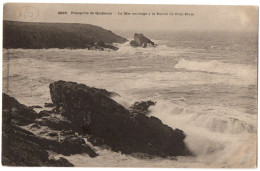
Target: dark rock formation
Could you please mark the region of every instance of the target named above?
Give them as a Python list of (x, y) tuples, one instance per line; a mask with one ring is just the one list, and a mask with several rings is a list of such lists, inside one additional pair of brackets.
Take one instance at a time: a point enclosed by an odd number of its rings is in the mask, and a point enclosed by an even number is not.
[(36, 105), (33, 106), (29, 106), (30, 109), (33, 109), (38, 108), (38, 109), (43, 107)]
[(54, 107), (56, 106), (52, 103), (44, 103), (44, 107)]
[(189, 155), (190, 153), (183, 141), (185, 137), (183, 131), (176, 129), (174, 130), (170, 127), (162, 123), (158, 118), (145, 116), (144, 114), (133, 115), (126, 109), (103, 93), (100, 89), (92, 88), (82, 84), (78, 84), (73, 82), (58, 81), (50, 84), (51, 99), (57, 108), (62, 108), (62, 115), (71, 121), (74, 130), (83, 134), (89, 134), (92, 138), (88, 139), (94, 144), (96, 139), (96, 144), (104, 144), (109, 146), (112, 150), (117, 152), (120, 151), (123, 153), (128, 154), (138, 152), (165, 157), (168, 156), (185, 155)]
[(97, 46), (103, 49), (104, 48), (115, 50), (118, 50), (118, 48), (110, 44), (103, 42), (105, 41), (101, 41), (97, 43)]
[[(105, 42), (106, 44), (119, 43), (123, 43), (127, 41), (126, 39), (122, 37), (115, 34), (109, 30), (104, 29), (100, 27), (88, 24), (66, 23), (47, 23), (27, 22), (23, 22), (11, 21), (3, 20), (3, 47), (8, 49), (9, 48), (35, 49), (39, 49), (46, 48), (44, 49), (53, 48), (58, 48), (62, 49), (66, 48), (73, 49), (99, 49), (97, 43), (101, 41)], [(107, 45), (107, 48), (117, 49), (111, 45)]]
[(2, 136), (2, 164), (10, 166), (74, 166), (63, 158), (56, 160), (50, 158), (47, 150), (50, 150), (60, 154), (67, 155), (85, 153), (89, 154), (89, 156), (93, 157), (97, 156), (94, 150), (88, 145), (85, 142), (82, 138), (76, 135), (74, 131), (71, 130), (70, 125), (70, 121), (66, 120), (64, 117), (48, 113), (48, 116), (46, 113), (39, 116), (34, 110), (21, 104), (15, 99), (3, 93), (2, 120), (3, 129)]
[(16, 124), (23, 125), (26, 123), (30, 123), (35, 119), (37, 114), (31, 109), (21, 104), (15, 99), (3, 93), (2, 119), (2, 123), (3, 127), (2, 132), (2, 164), (9, 166), (74, 166), (63, 158), (58, 160), (50, 159), (48, 153), (42, 146), (24, 138), (24, 136), (33, 136), (33, 134), (22, 129)]
[[(74, 166), (64, 158), (60, 158), (59, 160), (52, 159), (49, 159), (49, 155), (48, 153), (42, 146), (27, 140), (15, 135), (12, 135), (12, 132), (3, 132), (2, 137), (2, 164), (5, 166), (48, 166), (69, 167)], [(15, 131), (14, 128), (13, 131)]]
[(16, 123), (14, 124), (21, 125), (27, 125), (35, 120), (37, 116), (37, 114), (34, 110), (19, 103), (15, 98), (11, 97), (6, 94), (3, 93), (3, 104), (2, 108), (3, 114), (3, 118), (7, 118), (8, 120), (8, 122), (3, 122), (3, 125), (12, 121)]
[(41, 118), (35, 120), (35, 124), (36, 123), (43, 126), (47, 126), (52, 129), (61, 131), (64, 130), (68, 130), (72, 128), (72, 126), (70, 122), (71, 121), (68, 121), (65, 117), (59, 116), (59, 117), (56, 115), (51, 115), (49, 116), (44, 116)]
[(136, 41), (132, 40), (131, 42), (130, 40), (130, 45), (133, 47), (139, 47), (139, 45)]
[(49, 116), (54, 113), (52, 112), (54, 111), (42, 110), (42, 112), (41, 110), (37, 116), (37, 118), (41, 118), (44, 117)]
[(133, 115), (142, 114), (146, 115), (149, 114), (148, 108), (151, 106), (154, 106), (156, 103), (152, 101), (148, 100), (150, 101), (146, 101), (136, 102), (132, 105), (129, 108), (130, 113), (135, 114)]
[(16, 133), (17, 136), (21, 137), (26, 140), (28, 140), (37, 144), (38, 144), (44, 148), (44, 149), (54, 151), (54, 152), (68, 156), (72, 154), (79, 154), (86, 153), (91, 157), (96, 157), (97, 153), (88, 145), (85, 142), (82, 138), (76, 135), (74, 131), (70, 130), (64, 130), (60, 131), (54, 130), (50, 130), (48, 127), (39, 125), (31, 124), (33, 125), (29, 125), (26, 127), (22, 127), (24, 128), (23, 132), (25, 131), (24, 130), (32, 134), (33, 135), (22, 134), (18, 134)]
[(100, 89), (92, 87), (93, 90), (97, 91), (103, 95), (109, 97), (116, 97), (116, 96), (120, 97), (120, 95), (118, 93), (114, 92), (107, 91), (106, 89)]
[(149, 45), (153, 46), (153, 47), (157, 46), (153, 43), (155, 42), (153, 42), (142, 34), (142, 33), (139, 34), (135, 33), (134, 36), (134, 41), (133, 39), (130, 43), (131, 46), (136, 47), (144, 47), (144, 48), (148, 46)]

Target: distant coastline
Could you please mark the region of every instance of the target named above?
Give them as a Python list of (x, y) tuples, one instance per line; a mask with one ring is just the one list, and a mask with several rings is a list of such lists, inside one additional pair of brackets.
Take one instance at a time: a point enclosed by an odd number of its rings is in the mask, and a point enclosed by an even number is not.
[(35, 49), (44, 49), (53, 48), (66, 49), (64, 48), (73, 49), (95, 49), (102, 50), (105, 48), (116, 50), (118, 49), (110, 44), (115, 43), (123, 43), (127, 41), (127, 39), (115, 34), (111, 31), (98, 26), (88, 24), (68, 23), (47, 23), (25, 22), (11, 21), (3, 20), (3, 48), (10, 49), (10, 48)]

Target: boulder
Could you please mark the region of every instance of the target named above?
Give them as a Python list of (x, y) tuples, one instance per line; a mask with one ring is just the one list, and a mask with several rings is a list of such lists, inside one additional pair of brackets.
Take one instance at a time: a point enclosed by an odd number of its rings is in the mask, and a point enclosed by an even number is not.
[(146, 115), (150, 113), (148, 109), (149, 109), (150, 106), (153, 106), (157, 103), (152, 101), (148, 100), (150, 101), (144, 101), (136, 102), (132, 105), (129, 108), (130, 113), (135, 114), (133, 115), (142, 114)]
[(97, 47), (105, 48), (115, 50), (115, 51), (119, 49), (118, 48), (110, 44), (104, 42), (104, 41), (100, 41), (97, 43)]
[(130, 40), (130, 45), (133, 47), (139, 47), (139, 45), (136, 41), (132, 40), (131, 42)]
[(139, 33), (135, 33), (134, 36), (134, 41), (133, 39), (130, 43), (130, 45), (134, 47), (139, 47), (137, 46), (141, 47), (145, 47), (144, 48), (148, 46), (149, 45), (153, 46), (153, 47), (157, 46), (153, 43), (155, 42), (153, 42), (142, 34), (143, 33), (137, 34)]
[(53, 102), (57, 107), (62, 108), (62, 115), (71, 121), (74, 130), (82, 134), (88, 134), (93, 137), (90, 141), (92, 142), (96, 139), (98, 139), (98, 144), (102, 144), (109, 146), (114, 151), (118, 152), (120, 151), (125, 154), (140, 152), (164, 157), (168, 156), (187, 155), (191, 154), (184, 142), (185, 134), (180, 130), (176, 129), (174, 130), (170, 127), (164, 124), (157, 118), (148, 116), (141, 114), (134, 116), (126, 109), (121, 105), (102, 93), (99, 89), (89, 87), (83, 84), (78, 84), (73, 82), (58, 81), (50, 84), (50, 88), (51, 98)]

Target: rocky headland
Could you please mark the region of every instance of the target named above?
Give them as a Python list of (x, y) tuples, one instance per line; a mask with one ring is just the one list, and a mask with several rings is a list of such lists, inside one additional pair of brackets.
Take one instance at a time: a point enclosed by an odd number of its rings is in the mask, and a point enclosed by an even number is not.
[(113, 32), (94, 25), (87, 24), (71, 23), (47, 23), (27, 22), (23, 22), (11, 21), (3, 20), (3, 48), (10, 49), (10, 48), (17, 49), (15, 48), (30, 49), (45, 49), (54, 48), (65, 49), (63, 48), (72, 49), (81, 49), (100, 50), (102, 51), (107, 49), (110, 50), (115, 50), (119, 49), (111, 44), (116, 43), (123, 43), (127, 41), (126, 39), (113, 33)]

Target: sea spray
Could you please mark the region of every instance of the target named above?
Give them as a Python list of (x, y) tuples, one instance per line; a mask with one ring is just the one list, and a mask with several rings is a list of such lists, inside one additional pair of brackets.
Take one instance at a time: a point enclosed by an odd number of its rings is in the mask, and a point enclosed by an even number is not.
[[(195, 155), (198, 162), (203, 162), (211, 165), (224, 164), (226, 159), (230, 158), (233, 153), (239, 148), (252, 136), (256, 133), (256, 116), (243, 113), (239, 112), (241, 111), (229, 110), (224, 107), (220, 107), (213, 109), (211, 108), (207, 113), (201, 111), (207, 111), (205, 108), (201, 109), (202, 106), (192, 106), (176, 104), (165, 101), (157, 101), (156, 105), (150, 107), (151, 115), (160, 118), (162, 122), (174, 128), (178, 128), (183, 130), (187, 136), (185, 140), (188, 146)], [(250, 148), (248, 152), (251, 153), (251, 159), (254, 155), (254, 148)], [(246, 120), (244, 116), (248, 116)]]

